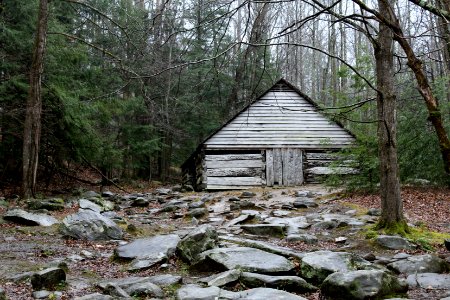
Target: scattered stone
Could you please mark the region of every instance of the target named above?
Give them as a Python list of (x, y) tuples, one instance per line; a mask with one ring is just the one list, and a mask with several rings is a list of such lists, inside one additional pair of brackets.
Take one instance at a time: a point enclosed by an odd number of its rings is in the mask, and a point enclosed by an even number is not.
[(296, 208), (311, 208), (318, 207), (318, 205), (313, 199), (305, 198), (298, 198), (293, 202), (293, 206)]
[(271, 253), (279, 255), (286, 257), (292, 257), (298, 259), (302, 259), (305, 254), (301, 252), (295, 251), (290, 248), (274, 245), (266, 242), (239, 238), (227, 236), (220, 236), (219, 238), (223, 241), (229, 242), (245, 246), (262, 250)]
[(276, 210), (271, 212), (271, 215), (275, 217), (284, 217), (288, 216), (291, 212), (284, 210)]
[(133, 260), (129, 270), (135, 270), (144, 269), (152, 266), (165, 260), (170, 256), (174, 254), (180, 239), (178, 235), (171, 234), (169, 235), (162, 235), (136, 240), (128, 244), (120, 246), (114, 250), (115, 257), (123, 259)]
[(240, 279), (242, 283), (246, 286), (251, 288), (254, 287), (261, 287), (261, 286), (283, 290), (303, 293), (316, 291), (318, 288), (306, 282), (303, 278), (296, 276), (274, 276), (259, 274), (255, 273), (243, 272)]
[(183, 208), (187, 208), (188, 206), (186, 202), (176, 199), (172, 200), (171, 200), (163, 205), (160, 211), (163, 212), (172, 212)]
[(61, 225), (60, 230), (63, 235), (77, 239), (96, 240), (121, 239), (123, 235), (122, 229), (110, 219), (96, 212), (89, 210), (80, 210), (79, 212), (65, 217)]
[(296, 197), (304, 197), (311, 198), (315, 195), (310, 191), (296, 191), (295, 194)]
[(292, 262), (281, 256), (257, 249), (246, 247), (234, 247), (232, 248), (217, 248), (203, 252), (199, 261), (195, 267), (198, 269), (229, 270), (238, 268), (244, 271), (262, 273), (273, 273), (286, 272), (290, 271), (294, 268), (294, 264)]
[(387, 265), (391, 269), (398, 273), (412, 274), (417, 273), (441, 273), (446, 271), (448, 266), (446, 262), (438, 257), (434, 255), (428, 254), (412, 256), (402, 260), (396, 261)]
[(138, 197), (131, 202), (131, 206), (134, 207), (148, 207), (150, 203), (151, 202), (147, 199), (143, 197)]
[(387, 273), (387, 272), (379, 270), (356, 270), (358, 271), (337, 272), (328, 276), (321, 285), (321, 292), (325, 295), (337, 300), (360, 299), (378, 299), (385, 295), (400, 293), (406, 293), (408, 288), (406, 283)]
[(309, 279), (316, 283), (321, 283), (329, 275), (336, 272), (346, 272), (363, 269), (374, 269), (371, 263), (354, 254), (345, 252), (319, 251), (318, 251), (305, 254), (302, 260), (301, 269), (302, 278)]
[(248, 191), (244, 191), (244, 193), (243, 191), (240, 197), (243, 198), (251, 198), (256, 196), (257, 195), (253, 192)]
[(240, 228), (247, 232), (251, 234), (265, 236), (282, 237), (285, 235), (286, 227), (285, 225), (279, 224), (251, 224), (249, 225), (241, 225)]
[(111, 296), (119, 298), (130, 298), (130, 295), (124, 290), (120, 287), (115, 285), (109, 284), (105, 287), (104, 292), (105, 293)]
[(398, 236), (380, 235), (376, 238), (377, 243), (383, 247), (390, 249), (399, 250), (405, 249), (410, 250), (414, 249), (413, 245), (404, 238)]
[(114, 300), (114, 298), (112, 296), (100, 294), (101, 293), (95, 293), (91, 294), (79, 297), (75, 297), (74, 300)]
[(201, 281), (206, 283), (209, 286), (215, 286), (220, 287), (236, 281), (240, 278), (242, 272), (241, 271), (236, 269), (232, 269), (232, 270), (227, 271), (217, 274), (215, 274), (209, 277), (205, 278), (204, 277)]
[(392, 257), (392, 258), (396, 260), (405, 259), (409, 257), (411, 257), (411, 255), (403, 252), (401, 252), (396, 254)]
[(109, 198), (114, 196), (115, 194), (113, 192), (109, 191), (104, 191), (101, 193), (101, 197)]
[(165, 188), (159, 188), (155, 190), (155, 193), (158, 195), (168, 195), (172, 192), (171, 189)]
[(206, 208), (194, 208), (196, 209), (189, 210), (187, 213), (188, 216), (197, 218), (201, 218), (205, 216), (208, 212)]
[(408, 284), (411, 288), (420, 287), (418, 288), (431, 289), (429, 288), (436, 289), (445, 289), (450, 290), (450, 274), (423, 273), (417, 274), (412, 274), (408, 276), (406, 280)]
[(93, 211), (99, 213), (105, 210), (103, 208), (97, 204), (86, 199), (79, 199), (79, 207), (83, 209), (88, 209)]
[(60, 198), (52, 198), (50, 199), (43, 199), (45, 200), (34, 199), (27, 201), (27, 205), (29, 209), (34, 210), (39, 210), (44, 209), (50, 211), (57, 211), (62, 210), (65, 208), (64, 204), (64, 200)]
[(371, 262), (376, 260), (376, 258), (375, 254), (371, 253), (369, 253), (365, 255), (364, 254), (363, 259), (364, 259)]
[(45, 289), (54, 290), (57, 286), (61, 284), (65, 284), (66, 278), (66, 274), (62, 268), (49, 268), (36, 273), (31, 276), (31, 284), (34, 290), (40, 290)]
[(367, 215), (372, 216), (381, 216), (381, 209), (377, 208), (370, 208), (367, 213)]
[(91, 190), (92, 191), (87, 191), (82, 194), (82, 197), (85, 198), (99, 198), (102, 196), (96, 192)]
[(188, 209), (193, 209), (205, 207), (205, 202), (201, 201), (197, 201), (189, 203), (188, 207), (190, 208)]
[(241, 200), (239, 203), (240, 208), (244, 209), (248, 208), (252, 208), (256, 206), (256, 204), (250, 201), (246, 200)]
[(168, 286), (173, 284), (180, 283), (182, 279), (181, 276), (176, 276), (168, 274), (163, 274), (161, 275), (156, 275), (148, 277), (133, 277), (121, 278), (109, 279), (99, 283), (98, 285), (101, 289), (105, 289), (108, 285), (112, 285), (117, 286), (125, 290), (129, 288), (134, 285), (141, 284), (147, 282), (154, 284), (161, 287)]
[(228, 227), (236, 225), (243, 222), (254, 218), (255, 217), (250, 215), (244, 214), (243, 214), (238, 217), (231, 220), (224, 225), (224, 227)]
[(268, 288), (264, 288), (260, 287), (261, 288), (256, 288), (244, 291), (238, 293), (240, 298), (238, 299), (255, 300), (267, 299), (288, 300), (307, 300), (306, 298), (283, 291), (275, 289)]
[(334, 221), (320, 221), (322, 222), (318, 222), (312, 225), (311, 228), (314, 231), (320, 231), (332, 229), (336, 228), (339, 225)]
[(205, 251), (214, 248), (217, 244), (218, 238), (217, 234), (215, 230), (212, 226), (208, 225), (203, 225), (198, 227), (192, 231), (178, 243), (177, 250), (183, 260), (191, 264), (196, 263), (200, 257), (200, 254)]
[(228, 199), (228, 201), (233, 202), (239, 202), (240, 200), (240, 198), (235, 196), (231, 197)]
[(286, 237), (287, 241), (292, 242), (300, 241), (305, 243), (308, 244), (317, 244), (318, 242), (318, 238), (314, 235), (306, 233), (302, 233), (304, 234), (291, 234)]
[(213, 286), (208, 287), (204, 288), (194, 284), (190, 284), (184, 286), (177, 290), (176, 297), (177, 300), (210, 300), (219, 299), (224, 300), (233, 299), (237, 299), (239, 295), (236, 294), (236, 293), (220, 289), (219, 287)]
[(346, 242), (347, 240), (347, 238), (345, 237), (338, 237), (336, 238), (335, 239), (335, 243), (338, 243), (342, 244)]
[(57, 219), (51, 216), (43, 214), (34, 213), (30, 213), (25, 211), (21, 209), (13, 209), (8, 211), (3, 215), (3, 219), (9, 221), (19, 224), (23, 225), (32, 226), (51, 226), (60, 222)]

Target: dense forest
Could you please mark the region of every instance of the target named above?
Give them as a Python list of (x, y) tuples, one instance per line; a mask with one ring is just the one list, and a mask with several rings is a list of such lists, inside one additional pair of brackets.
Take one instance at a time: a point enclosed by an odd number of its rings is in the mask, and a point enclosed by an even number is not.
[[(439, 184), (448, 183), (450, 112), (450, 4), (448, 0), (426, 2), (408, 1), (365, 3), (358, 1), (290, 1), (202, 0), (189, 1), (99, 0), (24, 1), (2, 0), (0, 4), (1, 21), (0, 80), (0, 189), (22, 183), (27, 157), (24, 153), (27, 140), (39, 157), (34, 162), (38, 184), (43, 188), (61, 177), (87, 181), (83, 174), (85, 170), (97, 173), (107, 181), (116, 178), (122, 181), (136, 179), (168, 181), (175, 176), (177, 169), (203, 139), (280, 78), (287, 79), (318, 103), (330, 118), (341, 122), (357, 136), (360, 145), (352, 150), (362, 174), (357, 183), (361, 186), (376, 185), (379, 181), (377, 92), (381, 94), (379, 64), (383, 25), (391, 32), (393, 60), (390, 66), (394, 113), (391, 120), (398, 121), (396, 146), (401, 180), (405, 182), (420, 179)], [(38, 91), (33, 120), (30, 101), (36, 93)]]

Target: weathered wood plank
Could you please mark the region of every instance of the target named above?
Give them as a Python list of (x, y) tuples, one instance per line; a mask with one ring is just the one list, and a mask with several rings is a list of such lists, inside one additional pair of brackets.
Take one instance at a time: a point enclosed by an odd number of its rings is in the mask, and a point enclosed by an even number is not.
[(249, 189), (249, 186), (245, 185), (244, 186), (240, 186), (232, 185), (233, 186), (227, 185), (213, 185), (207, 184), (209, 185), (205, 185), (205, 189), (210, 190), (240, 190)]
[(322, 153), (306, 152), (306, 158), (308, 161), (311, 160), (335, 160), (339, 158), (339, 155), (336, 153)]
[(207, 154), (205, 157), (206, 161), (221, 161), (240, 160), (258, 160), (262, 159), (262, 155), (260, 154), (225, 154), (217, 155)]
[(358, 170), (354, 168), (346, 167), (313, 167), (315, 168), (310, 168), (305, 171), (309, 174), (318, 175), (343, 174), (341, 175), (349, 174), (357, 174)]
[(273, 155), (273, 151), (272, 149), (268, 149), (267, 151), (266, 149), (266, 180), (267, 186), (273, 186), (274, 182), (274, 174)]
[(230, 177), (250, 177), (261, 176), (262, 174), (262, 169), (260, 168), (218, 168), (216, 169), (208, 169), (206, 173), (207, 176)]
[(274, 149), (273, 150), (273, 185), (283, 185), (283, 174), (282, 169), (283, 171), (282, 153), (280, 148), (276, 148)]
[(208, 177), (207, 185), (227, 185), (234, 186), (232, 185), (239, 186), (260, 186), (262, 183), (262, 179), (259, 177)]
[[(249, 143), (242, 143), (230, 145), (229, 143), (222, 143), (218, 142), (214, 144), (207, 145), (207, 149), (225, 149), (223, 148), (239, 150), (258, 149), (264, 148), (287, 147), (295, 147), (299, 145), (296, 142), (282, 141), (279, 142), (271, 142), (259, 143), (255, 142)], [(353, 143), (350, 142), (337, 144), (323, 144), (319, 142), (312, 142), (301, 146), (304, 149), (309, 149), (313, 150), (324, 149), (328, 149), (335, 150), (339, 148), (352, 145)]]
[(206, 167), (207, 169), (226, 168), (241, 168), (239, 167), (246, 168), (262, 168), (263, 164), (262, 160), (232, 160), (228, 161), (207, 161), (206, 163)]

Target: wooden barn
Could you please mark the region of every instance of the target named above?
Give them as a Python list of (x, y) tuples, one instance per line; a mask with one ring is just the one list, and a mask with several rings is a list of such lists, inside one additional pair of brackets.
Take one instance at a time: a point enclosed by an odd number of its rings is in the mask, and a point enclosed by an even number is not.
[[(282, 78), (262, 95), (235, 116), (205, 140), (182, 166), (185, 177), (185, 182), (192, 184), (197, 189), (219, 190), (226, 189), (245, 189), (258, 186), (295, 186), (315, 181), (318, 176), (332, 172), (328, 165), (335, 157), (332, 153), (356, 142), (354, 136), (340, 125), (327, 119), (321, 112), (317, 104), (291, 84)], [(343, 172), (349, 173), (349, 168), (341, 168)]]

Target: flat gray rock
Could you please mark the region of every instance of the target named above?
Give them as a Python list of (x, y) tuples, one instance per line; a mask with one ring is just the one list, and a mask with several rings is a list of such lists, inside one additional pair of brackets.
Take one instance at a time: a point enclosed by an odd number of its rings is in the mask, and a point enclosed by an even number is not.
[(261, 287), (261, 286), (283, 290), (303, 293), (316, 291), (318, 288), (306, 282), (303, 278), (296, 276), (275, 276), (246, 272), (242, 272), (240, 280), (245, 286), (250, 287)]
[(89, 200), (85, 199), (79, 199), (79, 207), (83, 209), (88, 209), (93, 211), (96, 212), (100, 213), (100, 212), (104, 211), (104, 208), (97, 204)]
[(75, 297), (74, 300), (114, 300), (114, 298), (112, 296), (100, 294), (101, 293), (95, 293), (91, 294), (79, 297)]
[(159, 253), (163, 253), (167, 256), (173, 255), (180, 240), (179, 236), (174, 234), (170, 234), (168, 235), (160, 235), (148, 238), (138, 239), (132, 242), (122, 246), (117, 247), (114, 251), (116, 257), (124, 259), (143, 259), (148, 258), (157, 257)]
[(215, 286), (220, 287), (230, 283), (236, 281), (240, 278), (242, 271), (235, 269), (231, 270), (230, 270), (216, 274), (215, 274), (206, 278), (201, 279), (200, 282), (204, 282), (205, 283), (209, 286)]
[(231, 248), (218, 248), (206, 251), (201, 254), (201, 258), (196, 267), (215, 267), (226, 270), (236, 269), (240, 269), (243, 271), (263, 273), (271, 273), (286, 272), (290, 271), (294, 268), (294, 264), (292, 262), (281, 256), (257, 249), (246, 247), (233, 247)]
[(341, 272), (337, 272), (330, 275), (325, 279), (321, 286), (321, 291), (324, 295), (337, 300), (362, 299), (380, 299), (382, 296), (399, 293), (405, 293), (408, 289), (407, 284), (384, 271), (378, 270), (356, 270), (358, 271)]
[(97, 240), (121, 239), (123, 235), (122, 229), (114, 222), (110, 219), (96, 212), (89, 210), (81, 210), (76, 213), (65, 217), (61, 225), (60, 230), (62, 234), (76, 239)]
[(240, 298), (238, 299), (255, 300), (275, 299), (280, 300), (307, 300), (307, 299), (300, 296), (283, 291), (275, 289), (267, 288), (256, 288), (244, 291), (238, 293)]
[(8, 211), (3, 215), (3, 219), (9, 221), (19, 224), (31, 226), (51, 226), (60, 222), (57, 219), (49, 215), (34, 213), (30, 213), (25, 211), (21, 209), (13, 209)]
[(215, 299), (226, 300), (237, 299), (239, 298), (239, 294), (221, 289), (218, 287), (213, 286), (204, 288), (194, 284), (190, 284), (182, 287), (176, 291), (176, 300), (217, 300)]
[(447, 264), (445, 261), (434, 255), (428, 254), (423, 255), (411, 256), (405, 259), (394, 262), (386, 265), (391, 269), (398, 273), (412, 274), (417, 273), (441, 273), (447, 270)]
[(407, 277), (406, 281), (410, 287), (418, 287), (426, 289), (432, 288), (433, 289), (446, 289), (450, 290), (450, 274), (423, 273), (417, 274), (412, 274)]
[(412, 244), (405, 239), (401, 237), (397, 236), (381, 235), (376, 238), (376, 242), (383, 247), (390, 249), (397, 250), (406, 249), (410, 250), (415, 248)]
[(115, 257), (123, 259), (133, 260), (128, 270), (134, 271), (148, 268), (156, 264), (164, 261), (175, 253), (178, 244), (180, 240), (179, 236), (174, 234), (162, 235), (136, 240), (130, 243), (119, 247), (114, 250)]
[(64, 284), (66, 280), (66, 274), (63, 269), (54, 267), (56, 268), (48, 268), (36, 273), (31, 276), (31, 284), (34, 290), (40, 290), (44, 289), (55, 290), (58, 285), (62, 283)]
[(320, 283), (329, 275), (336, 272), (345, 272), (362, 269), (374, 269), (371, 263), (358, 256), (351, 253), (343, 252), (321, 251), (315, 251), (317, 252), (306, 253), (302, 260), (301, 273), (303, 278), (312, 280), (313, 282)]
[(306, 233), (300, 233), (296, 234), (291, 234), (286, 237), (287, 241), (293, 242), (298, 241), (305, 242), (303, 243), (310, 244), (317, 244), (318, 242), (318, 238), (314, 235)]
[(286, 229), (286, 225), (282, 224), (251, 224), (247, 225), (241, 225), (240, 228), (244, 230), (246, 232), (255, 235), (265, 236), (282, 237), (284, 236)]
[(145, 282), (149, 282), (156, 285), (161, 287), (168, 286), (173, 284), (180, 283), (182, 279), (181, 276), (172, 275), (168, 274), (160, 274), (162, 275), (157, 275), (146, 277), (138, 277), (132, 276), (134, 277), (119, 278), (109, 279), (99, 283), (98, 285), (101, 289), (105, 289), (107, 285), (113, 285), (118, 286), (123, 289), (127, 289), (131, 286), (137, 284), (141, 284)]

